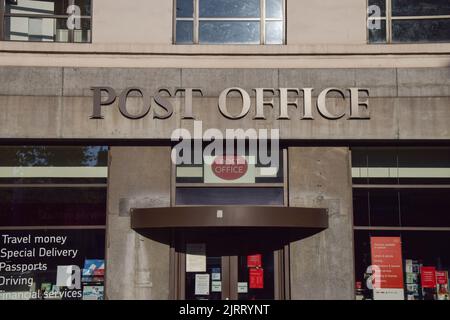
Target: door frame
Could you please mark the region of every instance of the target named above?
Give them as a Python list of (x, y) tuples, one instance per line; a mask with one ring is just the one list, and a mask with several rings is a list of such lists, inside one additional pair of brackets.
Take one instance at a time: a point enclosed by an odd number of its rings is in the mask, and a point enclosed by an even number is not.
[[(177, 250), (178, 245), (175, 233), (174, 231), (170, 247), (170, 256), (169, 295), (169, 299), (174, 300), (185, 300), (185, 294), (186, 286), (185, 281), (186, 259), (186, 254)], [(273, 251), (274, 261), (274, 300), (290, 300), (290, 281), (289, 244), (285, 244), (283, 248)], [(238, 282), (238, 256), (222, 256), (222, 300), (238, 300), (237, 284)], [(186, 245), (186, 238), (181, 240), (182, 245)]]

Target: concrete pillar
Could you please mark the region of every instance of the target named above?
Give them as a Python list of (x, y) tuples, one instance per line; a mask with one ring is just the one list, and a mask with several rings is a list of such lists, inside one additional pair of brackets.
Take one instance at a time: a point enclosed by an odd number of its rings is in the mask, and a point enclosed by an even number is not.
[(289, 200), (290, 206), (324, 207), (329, 209), (329, 228), (319, 233), (309, 237), (292, 243), (290, 247), (291, 269), (291, 299), (311, 299), (315, 300), (324, 299), (354, 299), (354, 265), (352, 195), (351, 169), (349, 148), (343, 147), (295, 147), (289, 149)]
[(170, 184), (171, 170), (170, 147), (111, 147), (109, 155), (108, 198), (106, 257), (106, 282), (105, 287), (107, 299), (169, 299), (169, 246), (152, 240), (142, 236), (131, 229), (130, 224), (129, 208), (134, 206), (147, 207), (165, 207), (170, 206)]

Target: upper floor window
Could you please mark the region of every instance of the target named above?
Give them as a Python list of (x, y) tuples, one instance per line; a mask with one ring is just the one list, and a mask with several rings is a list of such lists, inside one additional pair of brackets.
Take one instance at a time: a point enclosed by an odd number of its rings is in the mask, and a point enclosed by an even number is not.
[(401, 43), (424, 42), (450, 42), (450, 0), (368, 0), (368, 39), (369, 43)]
[(2, 40), (19, 41), (58, 42), (71, 42), (82, 43), (91, 42), (91, 0), (0, 0), (0, 36)]
[(175, 11), (174, 38), (176, 44), (285, 44), (285, 0), (175, 0)]

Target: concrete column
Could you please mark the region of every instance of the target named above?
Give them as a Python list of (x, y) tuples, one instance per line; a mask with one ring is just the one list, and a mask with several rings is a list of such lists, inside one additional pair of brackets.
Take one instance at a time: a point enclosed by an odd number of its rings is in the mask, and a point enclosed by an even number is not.
[(130, 228), (129, 207), (165, 207), (170, 206), (170, 184), (171, 170), (170, 147), (111, 147), (109, 155), (108, 199), (106, 258), (106, 282), (105, 286), (107, 299), (169, 299), (169, 246), (152, 240), (142, 236)]
[(354, 264), (352, 198), (351, 167), (349, 149), (344, 147), (297, 147), (289, 149), (289, 198), (290, 206), (320, 207), (329, 209), (329, 228), (310, 237), (292, 243), (290, 247), (291, 269), (291, 293), (292, 299), (354, 299)]

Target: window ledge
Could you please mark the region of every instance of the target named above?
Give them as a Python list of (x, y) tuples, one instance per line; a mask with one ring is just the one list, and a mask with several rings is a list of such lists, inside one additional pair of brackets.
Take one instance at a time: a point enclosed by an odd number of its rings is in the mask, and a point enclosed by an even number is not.
[(341, 45), (337, 44), (291, 45), (197, 45), (147, 44), (114, 44), (58, 43), (19, 42), (7, 41), (0, 41), (0, 52), (20, 53), (79, 54), (106, 54), (129, 55), (173, 55), (178, 56), (201, 55), (255, 55), (260, 56), (283, 55), (289, 56), (316, 55), (399, 55), (424, 54), (450, 54), (450, 43), (393, 44), (386, 45), (370, 44)]

